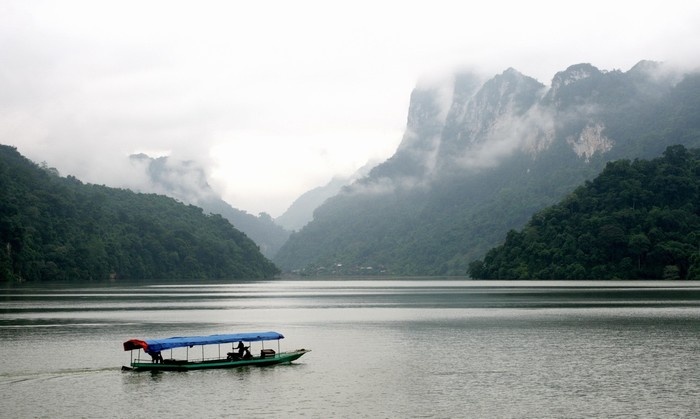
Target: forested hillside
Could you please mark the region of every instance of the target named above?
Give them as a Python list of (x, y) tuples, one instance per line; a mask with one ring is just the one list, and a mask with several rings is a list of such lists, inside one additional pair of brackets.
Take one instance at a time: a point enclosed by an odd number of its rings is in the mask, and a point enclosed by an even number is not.
[(520, 232), (510, 231), (504, 244), (489, 251), (483, 260), (472, 262), (468, 271), (473, 278), (490, 279), (700, 279), (700, 150), (677, 145), (668, 148), (661, 158), (650, 160), (622, 160), (609, 163), (598, 177), (575, 190), (561, 202), (537, 213)]
[(22, 156), (12, 147), (0, 145), (0, 281), (43, 281), (129, 279), (207, 279), (268, 278), (278, 273), (277, 268), (263, 256), (251, 240), (219, 215), (204, 215), (200, 208), (181, 204), (170, 198), (95, 185), (84, 184), (74, 177), (63, 178), (53, 169), (35, 164)]
[(184, 203), (194, 205), (203, 209), (205, 213), (219, 214), (226, 219), (237, 229), (243, 232), (257, 244), (262, 254), (269, 258), (273, 257), (289, 236), (289, 232), (275, 223), (267, 213), (261, 213), (257, 216), (235, 208), (223, 200), (209, 185), (203, 168), (194, 161), (184, 161), (172, 160), (167, 157), (152, 158), (144, 154), (130, 155), (134, 170), (142, 170), (149, 181), (141, 185), (131, 185), (126, 188), (142, 192), (147, 192), (160, 194), (172, 197)]

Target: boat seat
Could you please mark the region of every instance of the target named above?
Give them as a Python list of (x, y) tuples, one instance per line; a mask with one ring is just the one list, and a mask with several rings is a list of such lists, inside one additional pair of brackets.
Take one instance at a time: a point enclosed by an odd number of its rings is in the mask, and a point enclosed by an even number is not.
[(261, 358), (269, 357), (273, 357), (274, 356), (276, 352), (272, 349), (262, 349), (260, 354)]

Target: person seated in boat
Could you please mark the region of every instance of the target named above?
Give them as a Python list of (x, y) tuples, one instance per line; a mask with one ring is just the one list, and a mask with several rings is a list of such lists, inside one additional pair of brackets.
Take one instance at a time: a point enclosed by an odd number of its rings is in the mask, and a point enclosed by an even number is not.
[(163, 359), (160, 351), (152, 352), (147, 351), (147, 353), (151, 356), (152, 360), (152, 363), (163, 363)]
[(249, 346), (245, 346), (243, 342), (239, 341), (237, 348), (239, 358), (247, 359), (252, 357), (252, 356), (249, 350)]

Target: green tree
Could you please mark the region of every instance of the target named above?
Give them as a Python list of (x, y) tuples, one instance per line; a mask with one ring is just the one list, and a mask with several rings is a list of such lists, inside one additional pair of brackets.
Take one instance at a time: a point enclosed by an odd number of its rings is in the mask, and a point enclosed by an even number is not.
[(36, 165), (20, 155), (14, 148), (0, 145), (0, 281), (40, 281), (134, 279), (210, 279), (269, 278), (280, 272), (271, 262), (263, 257), (255, 243), (219, 215), (205, 215), (200, 208), (184, 205), (164, 196), (138, 193), (96, 185), (85, 185), (73, 177), (61, 178), (55, 170)]
[(700, 279), (700, 200), (700, 150), (688, 150), (681, 146), (668, 147), (663, 157), (650, 161), (643, 160), (611, 162), (597, 178), (577, 189), (560, 203), (536, 213), (520, 232), (509, 232), (503, 245), (490, 250), (483, 259), (471, 262), (469, 266), (470, 275), (486, 279), (519, 279), (527, 276), (542, 279), (626, 279), (659, 278)]

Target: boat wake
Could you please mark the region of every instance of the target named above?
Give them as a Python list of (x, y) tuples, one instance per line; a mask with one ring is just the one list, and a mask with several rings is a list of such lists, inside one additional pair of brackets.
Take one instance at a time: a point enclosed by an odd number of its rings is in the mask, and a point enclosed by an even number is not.
[(20, 372), (16, 373), (0, 373), (0, 385), (12, 385), (22, 383), (54, 380), (63, 379), (70, 377), (85, 376), (115, 371), (114, 367), (106, 367), (104, 368), (90, 368), (68, 369), (62, 369), (54, 371), (44, 371), (33, 373)]

